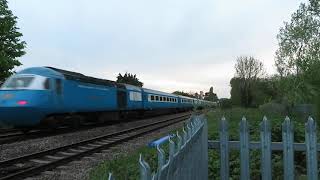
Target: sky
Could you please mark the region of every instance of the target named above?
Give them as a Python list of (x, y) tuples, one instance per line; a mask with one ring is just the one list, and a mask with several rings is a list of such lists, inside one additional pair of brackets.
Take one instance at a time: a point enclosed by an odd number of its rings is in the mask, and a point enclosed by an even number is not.
[(277, 41), (276, 36), (285, 21), (289, 21), (292, 13), (297, 10), (302, 0), (189, 0), (163, 0), (159, 1), (147, 0), (58, 0), (51, 1), (39, 0), (9, 0), (9, 7), (18, 18), (18, 26), (23, 34), (22, 40), (27, 41), (26, 55), (20, 58), (23, 65), (17, 68), (17, 71), (28, 67), (43, 66), (50, 66), (78, 72), (91, 76), (112, 80), (116, 80), (118, 73), (130, 72), (135, 74), (144, 83), (144, 87), (167, 92), (178, 90), (189, 92), (208, 91), (212, 85), (218, 97), (230, 97), (230, 80), (235, 74), (234, 65), (238, 56), (247, 55), (253, 56), (264, 63), (266, 70), (269, 74), (276, 73), (274, 65), (274, 55), (277, 48)]

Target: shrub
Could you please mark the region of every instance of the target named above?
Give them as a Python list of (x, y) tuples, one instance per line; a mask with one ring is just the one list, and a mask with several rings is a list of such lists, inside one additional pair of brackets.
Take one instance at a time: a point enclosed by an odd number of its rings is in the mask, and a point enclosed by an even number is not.
[(231, 99), (221, 99), (219, 100), (220, 106), (222, 109), (227, 109), (232, 108), (232, 103)]

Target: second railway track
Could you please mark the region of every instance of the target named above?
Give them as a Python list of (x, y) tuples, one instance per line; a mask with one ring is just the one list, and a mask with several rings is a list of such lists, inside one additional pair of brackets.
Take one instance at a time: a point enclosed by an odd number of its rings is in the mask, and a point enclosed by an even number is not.
[(0, 180), (11, 179), (20, 179), (34, 176), (41, 173), (45, 171), (51, 170), (57, 167), (92, 154), (109, 148), (122, 143), (133, 139), (146, 134), (160, 129), (174, 124), (185, 120), (189, 118), (190, 114), (185, 114), (176, 117), (172, 117), (168, 119), (139, 126), (131, 128), (126, 129), (118, 132), (112, 133), (76, 143), (40, 152), (11, 159), (4, 161), (0, 161)]

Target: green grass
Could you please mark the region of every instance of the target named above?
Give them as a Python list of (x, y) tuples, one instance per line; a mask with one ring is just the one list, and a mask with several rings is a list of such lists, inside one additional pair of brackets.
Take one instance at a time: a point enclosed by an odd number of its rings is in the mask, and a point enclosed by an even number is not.
[[(223, 115), (225, 116), (229, 125), (229, 132), (230, 140), (239, 140), (239, 124), (243, 116), (245, 116), (249, 122), (250, 136), (250, 140), (259, 141), (260, 133), (259, 123), (262, 121), (262, 117), (266, 115), (271, 122), (272, 128), (272, 141), (281, 141), (281, 124), (285, 117), (279, 114), (270, 114), (262, 112), (257, 109), (252, 109), (235, 108), (224, 110), (216, 109), (207, 113), (208, 125), (208, 137), (213, 140), (217, 140), (219, 135), (219, 121)], [(143, 147), (128, 155), (121, 155), (110, 161), (105, 161), (95, 168), (90, 173), (90, 179), (98, 180), (107, 178), (109, 172), (112, 172), (115, 177), (119, 180), (128, 179), (139, 179), (139, 168), (138, 163), (140, 152), (150, 165), (153, 172), (157, 169), (157, 151), (153, 148)], [(209, 175), (210, 179), (219, 179), (219, 174), (220, 165), (219, 160), (220, 156), (218, 150), (209, 150)], [(250, 161), (251, 175), (252, 179), (260, 179), (260, 151), (250, 151)], [(240, 166), (239, 151), (232, 151), (230, 154), (230, 175), (232, 179), (239, 179), (240, 171)], [(283, 174), (282, 169), (282, 152), (273, 153), (273, 179), (283, 179), (282, 174)], [(295, 142), (304, 142), (304, 120), (297, 117), (291, 117), (292, 121), (294, 122), (295, 132)], [(305, 153), (295, 153), (296, 167), (296, 174), (306, 174), (305, 157)], [(168, 149), (168, 145), (165, 145), (165, 149)]]
[[(103, 180), (108, 179), (109, 172), (112, 172), (113, 176), (118, 180), (133, 180), (140, 179), (139, 162), (139, 158), (141, 153), (142, 154), (144, 159), (150, 166), (152, 172), (155, 172), (157, 168), (157, 158), (158, 160), (156, 148), (152, 148), (145, 146), (140, 148), (134, 152), (129, 154), (120, 154), (115, 158), (114, 159), (109, 161), (105, 161), (92, 170), (91, 171), (89, 175), (89, 179), (96, 180)], [(164, 149), (166, 157), (168, 157), (168, 142), (167, 144), (163, 144), (162, 147)]]
[(89, 177), (93, 180), (97, 180), (108, 179), (108, 172), (112, 172), (116, 179), (120, 180), (127, 179), (139, 179), (139, 173), (140, 173), (138, 164), (139, 156), (140, 153), (143, 154), (144, 159), (148, 162), (150, 166), (151, 166), (153, 170), (156, 166), (155, 161), (156, 163), (157, 155), (155, 149), (149, 148), (140, 148), (135, 152), (129, 155), (120, 155), (116, 158), (115, 159), (110, 161), (106, 161), (102, 163), (91, 171)]

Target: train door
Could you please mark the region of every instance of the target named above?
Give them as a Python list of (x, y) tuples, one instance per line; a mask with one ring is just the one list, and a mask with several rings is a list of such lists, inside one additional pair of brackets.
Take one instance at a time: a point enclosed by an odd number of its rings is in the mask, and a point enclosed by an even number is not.
[(54, 79), (54, 88), (55, 100), (55, 104), (57, 109), (62, 109), (63, 107), (63, 84), (61, 79)]
[(124, 85), (118, 84), (117, 87), (117, 97), (118, 107), (121, 111), (122, 110), (127, 108), (127, 93), (126, 89)]

